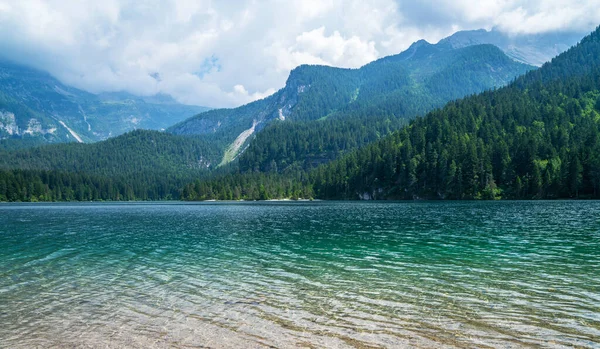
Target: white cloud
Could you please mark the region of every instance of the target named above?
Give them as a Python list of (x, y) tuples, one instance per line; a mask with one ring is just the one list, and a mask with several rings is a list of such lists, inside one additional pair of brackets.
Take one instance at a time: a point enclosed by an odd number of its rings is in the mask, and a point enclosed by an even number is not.
[(154, 0), (144, 1), (122, 0), (0, 0), (0, 54), (48, 71), (66, 83), (94, 92), (120, 90), (147, 95), (160, 92), (170, 94), (182, 102), (220, 107), (239, 105), (268, 95), (282, 87), (290, 70), (300, 64), (322, 64), (346, 67), (358, 67), (379, 57), (400, 52), (421, 37), (433, 43), (457, 30), (495, 27), (514, 34), (554, 31), (590, 31), (600, 23), (600, 0), (580, 1), (532, 0), (424, 0), (419, 2), (404, 0), (235, 0)]
[(287, 46), (278, 42), (270, 47), (266, 54), (276, 57), (276, 69), (281, 72), (288, 72), (295, 67), (301, 64), (316, 64), (352, 68), (359, 67), (378, 58), (378, 53), (375, 47), (375, 42), (371, 41), (367, 42), (362, 40), (357, 36), (353, 36), (349, 38), (343, 38), (339, 31), (335, 31), (330, 35), (325, 34), (325, 27), (321, 27), (310, 31), (302, 33), (296, 37), (295, 42), (292, 46)]
[(374, 41), (365, 42), (356, 35), (346, 39), (336, 30), (329, 36), (325, 34), (325, 26), (320, 28), (300, 34), (296, 39), (296, 44), (291, 51), (300, 52), (305, 52), (310, 54), (334, 65), (350, 67), (358, 67), (367, 63), (377, 58), (378, 56)]
[(532, 8), (528, 8), (521, 6), (515, 8), (498, 14), (498, 25), (502, 30), (514, 33), (538, 33), (552, 31), (557, 31), (568, 29), (582, 31), (586, 31), (590, 29), (590, 24), (600, 25), (600, 1), (545, 1)]

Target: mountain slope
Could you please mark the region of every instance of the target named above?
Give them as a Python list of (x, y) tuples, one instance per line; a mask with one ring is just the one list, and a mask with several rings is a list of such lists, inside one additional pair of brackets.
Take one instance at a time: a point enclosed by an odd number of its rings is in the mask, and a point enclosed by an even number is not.
[(58, 121), (41, 113), (36, 112), (23, 103), (0, 91), (0, 139), (7, 148), (10, 138), (18, 138), (23, 142), (14, 142), (16, 147), (20, 145), (29, 145), (42, 144), (46, 142), (52, 143), (69, 141), (71, 137), (67, 129), (61, 126)]
[[(223, 198), (223, 193), (242, 193), (231, 198), (288, 197), (292, 187), (302, 194), (324, 199), (500, 199), (600, 198), (600, 27), (577, 45), (537, 70), (528, 73), (506, 87), (449, 103), (443, 108), (416, 119), (395, 133), (311, 171), (309, 175), (299, 170), (277, 175), (270, 173), (243, 173), (222, 177), (197, 185), (186, 185), (186, 198), (193, 200)], [(257, 187), (249, 178), (259, 183), (262, 195), (248, 189)]]
[(90, 144), (82, 144), (72, 143), (47, 145), (39, 148), (0, 152), (0, 168), (9, 169), (15, 168), (24, 169), (73, 171), (110, 176), (169, 173), (204, 170), (217, 158), (215, 148), (201, 139), (177, 136), (162, 132), (143, 130), (136, 130), (107, 140)]
[[(479, 45), (450, 52), (425, 42), (418, 42), (403, 54), (386, 58), (363, 68), (365, 76), (372, 77), (363, 86), (361, 92), (353, 102), (320, 120), (297, 122), (275, 122), (256, 136), (247, 149), (239, 158), (240, 170), (245, 171), (280, 171), (297, 166), (307, 169), (336, 158), (341, 154), (374, 141), (402, 127), (410, 117), (421, 114), (440, 106), (451, 100), (494, 86), (503, 86), (512, 79), (514, 63), (498, 49), (489, 45)], [(389, 74), (390, 70), (402, 72), (400, 77)], [(410, 77), (409, 84), (402, 80), (402, 75)], [(391, 85), (393, 90), (387, 93)]]
[[(393, 124), (389, 130), (399, 129), (405, 119), (424, 113), (442, 105), (450, 100), (506, 84), (533, 67), (512, 61), (496, 47), (489, 45), (480, 45), (455, 49), (447, 45), (434, 45), (421, 41), (414, 44), (406, 51), (398, 55), (383, 58), (358, 69), (344, 69), (321, 66), (300, 66), (291, 72), (284, 88), (271, 96), (238, 108), (207, 111), (172, 127), (167, 131), (180, 135), (200, 135), (206, 139), (224, 142), (223, 163), (227, 163), (238, 156), (255, 134), (261, 137), (261, 131), (273, 124), (285, 124), (292, 132), (298, 122), (309, 123), (324, 119), (339, 120), (345, 122), (358, 115), (363, 126), (370, 127), (369, 119), (384, 118)], [(240, 142), (240, 135), (247, 136)], [(295, 137), (292, 133), (287, 141)], [(347, 140), (352, 144), (357, 140)], [(316, 122), (314, 127), (321, 127)]]
[(205, 110), (206, 108), (179, 104), (169, 97), (164, 96), (146, 97), (138, 97), (125, 93), (107, 93), (96, 95), (64, 85), (48, 74), (40, 71), (4, 61), (0, 61), (0, 137), (5, 144), (11, 140), (13, 145), (18, 147), (21, 140), (29, 141), (40, 144), (72, 141), (79, 142), (89, 142), (101, 140), (138, 128), (155, 129), (163, 129), (179, 121)]
[(527, 74), (505, 88), (451, 103), (444, 108), (414, 121), (411, 125), (392, 135), (315, 171), (313, 179), (317, 196), (325, 198), (375, 198), (379, 199), (446, 198), (457, 199), (490, 198), (600, 198), (600, 28), (582, 40), (580, 44), (554, 59), (540, 69)]
[[(49, 200), (154, 200), (178, 198), (180, 189), (185, 183), (207, 174), (212, 161), (218, 161), (218, 154), (214, 146), (203, 141), (156, 131), (137, 130), (107, 140), (91, 144), (68, 143), (64, 144), (54, 144), (36, 148), (12, 151), (0, 151), (0, 200)], [(8, 190), (12, 187), (8, 183), (12, 183), (14, 190)]]

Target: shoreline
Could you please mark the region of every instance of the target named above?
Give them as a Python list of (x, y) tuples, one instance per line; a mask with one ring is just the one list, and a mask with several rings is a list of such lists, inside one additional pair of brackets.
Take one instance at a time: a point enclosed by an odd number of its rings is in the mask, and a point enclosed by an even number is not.
[(82, 201), (73, 200), (69, 201), (0, 201), (0, 205), (21, 204), (37, 204), (41, 205), (46, 204), (87, 204), (149, 204), (186, 204), (209, 203), (300, 203), (321, 202), (344, 203), (459, 203), (490, 202), (562, 202), (600, 202), (600, 199), (589, 199), (561, 198), (559, 199), (512, 199), (490, 200), (475, 199), (461, 200), (436, 200), (430, 199), (408, 200), (384, 200), (355, 200), (341, 199), (337, 200), (333, 199), (297, 199), (299, 200), (285, 199), (253, 200), (218, 200), (214, 199), (208, 200), (144, 200), (114, 201), (110, 200)]

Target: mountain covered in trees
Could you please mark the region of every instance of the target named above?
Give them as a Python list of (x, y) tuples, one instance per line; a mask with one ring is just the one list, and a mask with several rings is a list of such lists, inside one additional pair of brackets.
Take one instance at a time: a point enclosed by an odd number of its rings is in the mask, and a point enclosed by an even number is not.
[(168, 96), (160, 95), (149, 97), (138, 97), (123, 92), (92, 94), (63, 84), (47, 73), (5, 61), (0, 61), (0, 148), (17, 148), (48, 143), (71, 142), (90, 142), (102, 140), (136, 129), (164, 129), (175, 123), (208, 109), (203, 107), (183, 105), (176, 102)]
[(141, 130), (136, 130), (105, 141), (89, 144), (66, 143), (13, 151), (0, 151), (0, 201), (64, 200), (155, 200), (179, 198), (181, 187), (196, 178), (205, 176), (210, 163), (219, 155), (214, 146), (200, 139), (172, 135), (164, 132)]
[(290, 184), (285, 178), (302, 178), (303, 182), (294, 184), (310, 196), (326, 199), (481, 199), (513, 198), (518, 199), (571, 198), (600, 198), (600, 27), (577, 45), (537, 70), (528, 73), (506, 87), (458, 100), (413, 121), (407, 126), (393, 134), (300, 176), (298, 171), (278, 174), (268, 173), (239, 173), (225, 176), (206, 182), (188, 184), (185, 191), (189, 199), (241, 198), (229, 193), (248, 193), (244, 186), (248, 177), (260, 177), (263, 197), (278, 197), (279, 193), (287, 192)]
[(478, 45), (456, 48), (446, 44), (430, 44), (424, 41), (418, 41), (401, 54), (380, 59), (357, 69), (345, 69), (322, 66), (300, 66), (291, 72), (284, 88), (267, 98), (233, 109), (223, 109), (207, 111), (172, 127), (167, 131), (180, 135), (196, 135), (208, 140), (224, 143), (222, 164), (229, 163), (243, 153), (245, 158), (239, 159), (243, 166), (264, 170), (275, 163), (280, 169), (300, 160), (303, 166), (324, 162), (336, 157), (341, 153), (375, 140), (401, 127), (409, 119), (443, 105), (448, 101), (492, 88), (504, 85), (534, 67), (516, 62), (508, 57), (497, 47), (490, 45)]
[(415, 121), (409, 126), (391, 136), (316, 171), (314, 175), (315, 189), (319, 196), (346, 198), (358, 197), (411, 199), (416, 198), (449, 198), (460, 199), (483, 198), (565, 198), (598, 197), (600, 186), (600, 28), (575, 47), (554, 59), (540, 69), (529, 73), (505, 88), (458, 101)]

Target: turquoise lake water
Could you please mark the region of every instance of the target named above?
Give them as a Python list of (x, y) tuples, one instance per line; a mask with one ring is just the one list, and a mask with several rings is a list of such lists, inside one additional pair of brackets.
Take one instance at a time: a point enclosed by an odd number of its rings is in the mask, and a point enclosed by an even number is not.
[(64, 347), (121, 348), (260, 348), (264, 347), (353, 348), (443, 348), (600, 347), (600, 202), (561, 202), (347, 203), (326, 202), (161, 204), (0, 204), (0, 348)]

